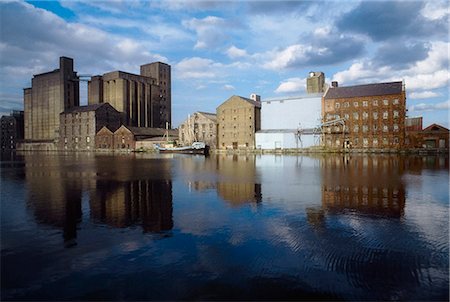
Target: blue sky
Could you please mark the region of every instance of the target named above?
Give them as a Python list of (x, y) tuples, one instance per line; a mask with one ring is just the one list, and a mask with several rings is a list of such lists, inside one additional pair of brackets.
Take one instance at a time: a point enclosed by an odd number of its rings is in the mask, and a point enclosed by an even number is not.
[[(121, 70), (138, 74), (140, 65), (155, 61), (162, 61), (172, 65), (172, 124), (177, 127), (190, 113), (197, 111), (215, 112), (215, 108), (232, 95), (248, 96), (254, 92), (265, 98), (300, 95), (304, 93), (308, 71), (324, 71), (327, 83), (337, 79), (339, 86), (404, 80), (406, 85), (408, 116), (424, 116), (424, 126), (436, 122), (449, 128), (449, 3), (445, 1), (175, 1), (0, 1), (1, 38), (0, 49), (0, 114), (7, 114), (11, 109), (23, 109), (23, 88), (30, 86), (32, 75), (58, 68), (59, 56), (73, 57), (78, 74), (101, 74), (115, 70)], [(84, 83), (81, 87), (81, 103), (86, 104), (87, 87)]]

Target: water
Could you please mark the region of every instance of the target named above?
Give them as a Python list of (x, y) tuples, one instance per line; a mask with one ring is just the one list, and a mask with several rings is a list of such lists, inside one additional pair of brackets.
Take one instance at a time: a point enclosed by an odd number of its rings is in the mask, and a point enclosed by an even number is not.
[(1, 164), (1, 299), (6, 300), (291, 300), (309, 299), (380, 300), (449, 300), (449, 158), (445, 157), (374, 155), (279, 156), (275, 155), (219, 155), (206, 158), (199, 156), (130, 154), (120, 155), (30, 153), (19, 155), (3, 156)]

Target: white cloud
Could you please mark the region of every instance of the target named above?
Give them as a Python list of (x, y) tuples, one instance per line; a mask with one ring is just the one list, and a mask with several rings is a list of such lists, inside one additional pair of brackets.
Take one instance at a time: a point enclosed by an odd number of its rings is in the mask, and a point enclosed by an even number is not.
[(229, 91), (235, 90), (235, 87), (229, 84), (227, 84), (223, 86), (223, 89)]
[(440, 19), (446, 17), (448, 17), (449, 13), (449, 10), (448, 1), (443, 1), (433, 0), (435, 1), (431, 1), (427, 2), (421, 12), (422, 15), (427, 18), (431, 20), (435, 20)]
[(306, 79), (304, 78), (291, 78), (281, 83), (277, 89), (274, 91), (277, 93), (291, 93), (305, 91), (306, 83)]
[(182, 24), (187, 28), (195, 31), (197, 35), (197, 41), (194, 47), (196, 49), (214, 48), (226, 41), (228, 36), (225, 31), (225, 28), (229, 29), (230, 25), (222, 18), (214, 16), (208, 16), (202, 19), (192, 18), (192, 19), (183, 21)]
[(241, 49), (236, 47), (234, 45), (227, 49), (226, 53), (229, 57), (233, 59), (247, 56), (248, 55), (245, 49)]
[(302, 61), (306, 61), (307, 57), (307, 53), (313, 50), (312, 46), (305, 46), (300, 44), (296, 44), (290, 46), (283, 50), (279, 51), (273, 51), (269, 56), (273, 57), (270, 61), (264, 64), (265, 68), (276, 70), (284, 69), (298, 62)]
[(449, 80), (448, 64), (449, 64), (448, 52), (450, 44), (446, 42), (435, 41), (431, 42), (431, 46), (427, 58), (406, 69), (394, 69), (388, 66), (378, 67), (376, 63), (369, 60), (365, 60), (353, 63), (348, 69), (334, 74), (333, 81), (337, 81), (343, 84), (350, 85), (356, 83), (369, 83), (405, 80), (406, 90), (408, 91), (437, 89), (448, 86)]
[(412, 99), (421, 99), (432, 98), (440, 96), (441, 95), (435, 92), (429, 91), (422, 91), (420, 92), (412, 92), (409, 94), (409, 98)]
[(426, 103), (421, 103), (414, 105), (411, 106), (407, 109), (410, 111), (429, 111), (444, 110), (448, 110), (450, 107), (450, 100), (447, 100), (447, 101), (439, 103), (434, 104)]
[(223, 65), (219, 63), (214, 62), (213, 60), (202, 58), (196, 57), (191, 58), (186, 58), (181, 61), (175, 65), (175, 73), (177, 77), (182, 79), (189, 78), (212, 78), (216, 77), (219, 73), (218, 67), (219, 68), (223, 67)]

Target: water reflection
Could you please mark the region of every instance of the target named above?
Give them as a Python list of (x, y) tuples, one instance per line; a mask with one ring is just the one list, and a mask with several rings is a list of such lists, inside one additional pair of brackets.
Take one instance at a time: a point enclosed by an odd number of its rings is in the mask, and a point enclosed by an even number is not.
[[(318, 155), (310, 156), (248, 155), (187, 156), (62, 154), (25, 154), (2, 162), (1, 175), (7, 197), (2, 200), (2, 278), (2, 298), (24, 300), (149, 300), (226, 299), (247, 300), (264, 299), (283, 300), (318, 299), (377, 300), (419, 300), (446, 299), (448, 289), (448, 157), (397, 156), (387, 155)], [(150, 236), (141, 233), (160, 233)]]
[(399, 218), (404, 215), (405, 201), (405, 187), (402, 178), (405, 164), (403, 158), (389, 156), (385, 157), (359, 156), (345, 156), (341, 157), (330, 157), (324, 158), (321, 162), (322, 182), (322, 207), (329, 212), (339, 212), (348, 210), (367, 214)]
[(98, 223), (104, 223), (110, 226), (121, 228), (140, 224), (145, 232), (157, 232), (171, 230), (173, 226), (172, 211), (172, 182), (168, 180), (141, 180), (124, 182), (97, 180), (96, 190), (91, 191), (90, 196), (90, 213), (93, 220)]
[[(70, 247), (76, 245), (77, 231), (78, 226), (82, 221), (82, 196), (84, 191), (88, 191), (89, 203), (88, 213), (93, 221), (97, 223), (119, 228), (129, 227), (137, 225), (141, 226), (144, 232), (158, 232), (171, 230), (173, 226), (172, 211), (172, 183), (170, 179), (170, 165), (165, 161), (159, 161), (154, 165), (141, 165), (139, 161), (128, 157), (118, 160), (114, 160), (110, 157), (92, 155), (87, 158), (59, 156), (44, 156), (37, 154), (24, 154), (25, 170), (28, 205), (38, 223), (62, 229), (65, 246)], [(136, 177), (145, 179), (131, 180)], [(141, 171), (147, 167), (150, 171)]]

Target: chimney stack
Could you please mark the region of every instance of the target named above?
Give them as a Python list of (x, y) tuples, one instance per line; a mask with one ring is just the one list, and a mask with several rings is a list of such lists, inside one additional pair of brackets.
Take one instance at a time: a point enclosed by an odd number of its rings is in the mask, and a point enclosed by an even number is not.
[(333, 88), (337, 88), (338, 86), (338, 82), (336, 81), (332, 81), (332, 83), (331, 84)]

